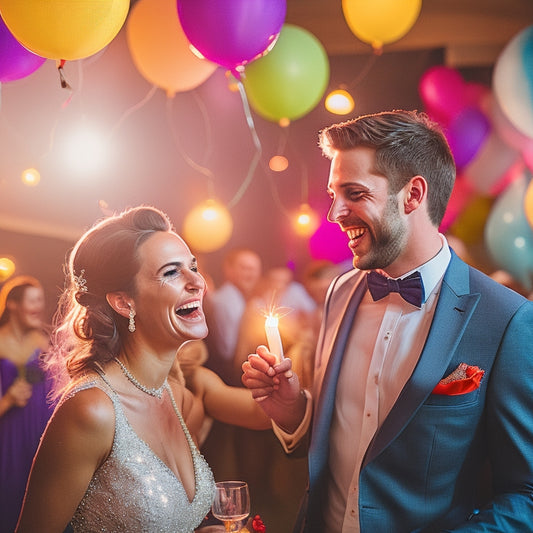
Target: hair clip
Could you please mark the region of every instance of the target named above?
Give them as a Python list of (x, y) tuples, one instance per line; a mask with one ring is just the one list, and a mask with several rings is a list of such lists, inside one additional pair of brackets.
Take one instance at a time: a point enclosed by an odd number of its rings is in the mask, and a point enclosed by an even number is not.
[(77, 291), (82, 292), (88, 292), (87, 283), (86, 279), (83, 276), (85, 272), (85, 269), (82, 269), (77, 277), (73, 271), (73, 278)]

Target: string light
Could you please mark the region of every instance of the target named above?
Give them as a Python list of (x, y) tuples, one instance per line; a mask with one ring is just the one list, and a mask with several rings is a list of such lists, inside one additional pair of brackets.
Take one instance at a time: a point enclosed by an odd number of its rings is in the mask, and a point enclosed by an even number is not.
[(269, 162), (269, 167), (272, 171), (277, 172), (281, 172), (285, 171), (288, 167), (289, 163), (288, 159), (284, 156), (280, 155), (276, 155), (271, 158)]
[(213, 199), (208, 199), (191, 210), (185, 218), (183, 226), (183, 236), (193, 250), (197, 252), (211, 252), (219, 249), (227, 243), (232, 235), (233, 227), (233, 223), (232, 218), (227, 208), (219, 202)]
[(21, 179), (24, 184), (28, 186), (37, 186), (40, 181), (40, 174), (38, 170), (34, 168), (28, 168), (23, 171), (21, 175)]
[(355, 106), (353, 98), (350, 93), (346, 90), (341, 88), (333, 91), (328, 94), (325, 100), (325, 106), (328, 111), (335, 114), (342, 115), (346, 115), (352, 112)]
[(14, 273), (15, 269), (15, 264), (12, 260), (7, 257), (0, 257), (0, 283), (6, 280)]
[(319, 218), (315, 211), (307, 203), (303, 203), (295, 217), (294, 224), (294, 229), (297, 234), (304, 237), (308, 237), (314, 234), (319, 225)]

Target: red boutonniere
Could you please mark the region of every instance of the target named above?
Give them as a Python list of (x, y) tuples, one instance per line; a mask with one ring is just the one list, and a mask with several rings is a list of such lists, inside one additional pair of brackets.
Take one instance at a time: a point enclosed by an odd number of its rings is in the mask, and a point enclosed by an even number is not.
[(254, 532), (262, 533), (266, 533), (266, 528), (263, 522), (260, 517), (260, 515), (255, 515), (252, 521), (252, 527)]

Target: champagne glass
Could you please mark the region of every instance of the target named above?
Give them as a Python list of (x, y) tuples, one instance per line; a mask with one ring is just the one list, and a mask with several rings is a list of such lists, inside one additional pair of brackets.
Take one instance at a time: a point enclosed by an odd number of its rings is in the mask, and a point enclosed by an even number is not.
[(215, 517), (223, 522), (226, 532), (237, 531), (237, 523), (247, 518), (250, 512), (250, 500), (248, 486), (246, 482), (242, 481), (222, 481), (216, 483), (215, 497), (212, 506), (212, 512)]

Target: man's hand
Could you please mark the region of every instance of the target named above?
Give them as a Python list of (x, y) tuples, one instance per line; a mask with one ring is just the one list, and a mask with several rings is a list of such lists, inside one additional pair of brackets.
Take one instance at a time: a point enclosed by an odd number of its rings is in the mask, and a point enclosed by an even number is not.
[(243, 372), (242, 381), (245, 386), (250, 389), (255, 400), (259, 402), (266, 414), (276, 422), (281, 428), (290, 433), (294, 432), (304, 417), (306, 406), (306, 399), (300, 387), (298, 376), (292, 370), (292, 362), (288, 357), (277, 364), (277, 357), (269, 351), (266, 346), (258, 346), (256, 354), (250, 354), (247, 361), (242, 366)]

